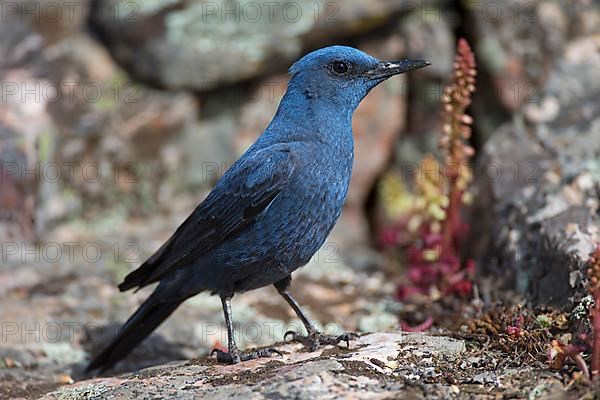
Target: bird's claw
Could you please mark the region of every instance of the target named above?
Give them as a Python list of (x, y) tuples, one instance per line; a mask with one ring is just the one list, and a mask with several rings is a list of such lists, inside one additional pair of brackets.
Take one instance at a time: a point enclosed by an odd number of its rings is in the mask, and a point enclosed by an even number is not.
[(347, 348), (349, 348), (349, 341), (352, 340), (356, 339), (359, 337), (357, 333), (351, 332), (344, 332), (344, 333), (334, 338), (335, 342), (333, 343), (336, 344), (342, 341), (345, 341), (347, 345)]
[(284, 341), (288, 341), (287, 337), (290, 335), (292, 336), (292, 339), (289, 341), (295, 341), (301, 335), (299, 335), (294, 331), (289, 331), (285, 332), (283, 337)]
[[(324, 334), (317, 332), (311, 333), (306, 336), (299, 335), (294, 331), (287, 331), (284, 335), (284, 341), (297, 342), (301, 343), (311, 351), (315, 351), (320, 345), (336, 345), (342, 342), (346, 342), (348, 349), (350, 340), (360, 337), (355, 333), (349, 331), (337, 336)], [(287, 337), (291, 335), (291, 341)]]
[(276, 354), (283, 358), (282, 353), (275, 349), (269, 348), (247, 352), (243, 352), (235, 351), (226, 352), (219, 349), (212, 349), (211, 356), (216, 353), (217, 362), (227, 364), (233, 364), (254, 359), (263, 358), (268, 358)]
[(240, 355), (241, 361), (247, 361), (252, 359), (263, 358), (268, 358), (274, 355), (279, 355), (277, 356), (283, 357), (283, 354), (277, 350), (272, 348), (264, 348), (266, 349), (261, 349), (254, 351), (243, 353)]
[(211, 357), (212, 356), (216, 353), (216, 359), (218, 363), (227, 364), (235, 364), (240, 362), (241, 360), (241, 356), (240, 358), (239, 352), (235, 351), (226, 352), (222, 350), (218, 349), (213, 349), (211, 353)]

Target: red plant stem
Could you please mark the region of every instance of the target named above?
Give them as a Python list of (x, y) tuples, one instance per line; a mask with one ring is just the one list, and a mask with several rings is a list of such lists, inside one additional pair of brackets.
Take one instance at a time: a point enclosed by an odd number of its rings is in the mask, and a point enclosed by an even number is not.
[(600, 286), (599, 288), (595, 288), (592, 292), (595, 302), (594, 308), (591, 313), (592, 324), (593, 338), (593, 346), (591, 364), (591, 370), (592, 376), (597, 376), (600, 372)]
[[(460, 215), (462, 192), (457, 186), (463, 172), (460, 158), (455, 156), (456, 152), (461, 151), (455, 147), (462, 145), (455, 138), (451, 138), (448, 153), (451, 158), (456, 164), (452, 166), (455, 170), (456, 175), (452, 176), (448, 176), (449, 186), (447, 214), (444, 226), (442, 249), (447, 252), (452, 251), (457, 252), (459, 243), (453, 243), (458, 238), (457, 231), (460, 220)], [(460, 122), (457, 118), (453, 118), (452, 123), (452, 132), (457, 135), (460, 130)]]
[(402, 331), (407, 332), (414, 333), (423, 332), (427, 330), (432, 326), (434, 322), (433, 318), (430, 316), (423, 322), (415, 326), (411, 326), (406, 323), (407, 322), (402, 321), (401, 323), (401, 327)]
[(585, 361), (580, 353), (577, 353), (570, 356), (584, 376), (585, 376), (588, 381), (590, 380), (590, 374)]
[(454, 253), (458, 252), (459, 243), (454, 243), (458, 238), (457, 232), (460, 221), (460, 213), (462, 192), (456, 187), (456, 183), (454, 181), (450, 183), (449, 203), (447, 209), (447, 217), (444, 224), (443, 241), (443, 245), (442, 249), (446, 252), (454, 251)]

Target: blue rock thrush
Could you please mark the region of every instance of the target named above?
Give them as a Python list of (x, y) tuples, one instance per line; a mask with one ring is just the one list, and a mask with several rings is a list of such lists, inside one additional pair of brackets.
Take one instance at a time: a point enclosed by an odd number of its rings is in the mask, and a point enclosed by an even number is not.
[(353, 161), (352, 113), (371, 89), (391, 76), (429, 65), (426, 61), (404, 61), (383, 62), (356, 49), (342, 46), (333, 46), (317, 50), (303, 57), (290, 68), (291, 79), (274, 118), (261, 136), (222, 177), (208, 196), (179, 227), (169, 240), (135, 271), (131, 272), (118, 287), (122, 291), (159, 282), (153, 293), (126, 322), (113, 342), (89, 363), (88, 370), (106, 369), (125, 356), (175, 310), (185, 300), (205, 290), (221, 297), (228, 334), (228, 352), (216, 350), (218, 362), (235, 363), (259, 357), (267, 357), (278, 352), (272, 349), (244, 352), (239, 351), (234, 340), (230, 301), (234, 294), (273, 284), (303, 322), (308, 332), (307, 337), (292, 333), (294, 339), (314, 350), (320, 345), (348, 341), (351, 334), (330, 336), (319, 333), (303, 312), (289, 290), (292, 272), (305, 265), (326, 240), (341, 212), (349, 186)]

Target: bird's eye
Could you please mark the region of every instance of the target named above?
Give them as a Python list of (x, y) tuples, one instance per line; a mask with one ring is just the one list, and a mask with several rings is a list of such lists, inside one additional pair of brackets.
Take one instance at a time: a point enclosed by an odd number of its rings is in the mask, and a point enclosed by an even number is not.
[(330, 67), (331, 71), (335, 73), (335, 74), (342, 75), (347, 73), (349, 68), (347, 64), (341, 61), (335, 61), (330, 64)]

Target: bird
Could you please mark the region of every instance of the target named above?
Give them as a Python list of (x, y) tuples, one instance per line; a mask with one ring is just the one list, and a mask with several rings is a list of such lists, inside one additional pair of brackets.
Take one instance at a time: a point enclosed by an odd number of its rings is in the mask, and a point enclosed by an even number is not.
[(113, 341), (88, 364), (86, 371), (99, 370), (103, 372), (119, 361), (173, 313), (182, 302), (202, 292), (220, 296), (228, 337), (228, 350), (213, 349), (219, 363), (233, 364), (257, 358), (274, 356), (278, 351), (270, 348), (243, 352), (238, 349), (234, 336), (231, 300), (235, 294), (273, 285), (301, 320), (307, 332), (306, 337), (290, 331), (283, 337), (301, 342), (312, 350), (322, 345), (348, 342), (352, 334), (329, 336), (318, 331), (290, 292), (292, 273), (307, 263), (323, 244), (341, 214), (350, 183), (354, 154), (352, 116), (361, 101), (376, 86), (392, 76), (430, 65), (429, 61), (417, 60), (383, 61), (352, 47), (336, 45), (314, 50), (289, 67), (290, 81), (271, 122), (259, 137), (223, 175), (212, 190), (166, 242), (138, 268), (127, 275), (118, 287), (121, 292), (158, 283), (153, 292), (124, 324)]

